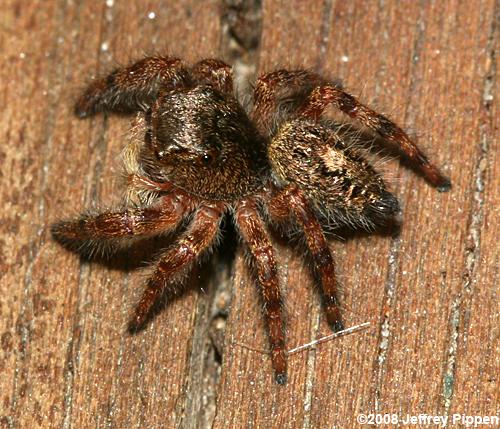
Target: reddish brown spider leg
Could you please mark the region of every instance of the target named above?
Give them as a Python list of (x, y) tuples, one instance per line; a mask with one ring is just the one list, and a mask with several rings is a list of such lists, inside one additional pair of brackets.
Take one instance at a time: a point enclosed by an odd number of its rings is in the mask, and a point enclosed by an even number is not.
[(108, 112), (129, 113), (146, 110), (155, 100), (160, 89), (169, 90), (186, 86), (190, 80), (188, 71), (179, 59), (164, 57), (148, 57), (126, 68), (118, 69), (106, 77), (93, 81), (77, 101), (75, 108), (75, 114), (82, 119), (100, 112)]
[(332, 255), (327, 243), (321, 226), (303, 193), (297, 187), (288, 187), (275, 196), (268, 204), (269, 211), (273, 219), (282, 222), (288, 220), (292, 215), (303, 230), (308, 248), (315, 264), (317, 270), (321, 277), (324, 304), (327, 320), (333, 331), (337, 332), (343, 330), (344, 326), (341, 317), (337, 297), (337, 284), (335, 274), (335, 269)]
[(224, 93), (232, 93), (233, 89), (233, 74), (232, 67), (220, 60), (216, 59), (205, 59), (195, 64), (191, 69), (193, 80), (200, 84), (211, 84), (217, 89)]
[(153, 305), (161, 295), (166, 288), (177, 280), (181, 274), (186, 272), (202, 253), (213, 245), (216, 240), (225, 208), (223, 203), (218, 202), (216, 203), (205, 203), (195, 212), (194, 217), (188, 229), (176, 244), (171, 247), (160, 259), (153, 274), (147, 283), (146, 288), (140, 301), (135, 310), (133, 318), (130, 325), (131, 330), (137, 328), (143, 325)]
[(274, 112), (279, 109), (280, 103), (284, 101), (289, 102), (291, 97), (295, 98), (299, 101), (304, 101), (314, 87), (323, 82), (320, 76), (305, 70), (287, 71), (289, 70), (278, 70), (260, 76), (256, 81), (253, 95), (254, 101), (254, 108), (253, 117), (259, 126), (264, 129), (268, 127)]
[(441, 192), (447, 191), (451, 188), (451, 184), (450, 180), (442, 175), (436, 166), (430, 163), (428, 159), (412, 141), (406, 133), (389, 119), (382, 115), (365, 106), (352, 96), (334, 85), (330, 84), (323, 84), (313, 90), (307, 100), (301, 108), (299, 112), (302, 116), (317, 118), (321, 116), (328, 105), (332, 105), (351, 117), (357, 120), (363, 125), (378, 133), (381, 137), (398, 145), (400, 148), (419, 169), (427, 180)]
[(105, 212), (94, 215), (83, 215), (75, 220), (58, 222), (52, 226), (51, 231), (55, 239), (62, 242), (91, 240), (110, 239), (144, 235), (157, 234), (176, 227), (181, 220), (192, 210), (193, 203), (187, 195), (179, 193), (164, 196), (152, 206), (140, 209), (130, 209), (120, 212)]
[(252, 255), (255, 263), (263, 301), (264, 312), (267, 323), (271, 348), (271, 357), (277, 384), (284, 384), (286, 380), (286, 372), (287, 366), (284, 348), (285, 344), (284, 324), (282, 316), (282, 302), (279, 284), (278, 273), (273, 248), (268, 236), (264, 223), (259, 214), (255, 201), (251, 200), (244, 200), (237, 206), (235, 219), (241, 235)]

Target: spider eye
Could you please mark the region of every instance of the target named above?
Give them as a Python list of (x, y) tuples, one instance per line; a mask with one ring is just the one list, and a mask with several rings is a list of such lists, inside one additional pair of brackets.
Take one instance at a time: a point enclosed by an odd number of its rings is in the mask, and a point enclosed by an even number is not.
[(212, 149), (208, 149), (205, 153), (204, 151), (199, 158), (199, 163), (204, 166), (207, 166), (211, 164), (217, 159), (219, 155), (219, 151), (213, 148), (210, 148)]
[(201, 160), (204, 165), (208, 165), (209, 164), (213, 161), (213, 156), (211, 154), (207, 153), (206, 153), (202, 155)]

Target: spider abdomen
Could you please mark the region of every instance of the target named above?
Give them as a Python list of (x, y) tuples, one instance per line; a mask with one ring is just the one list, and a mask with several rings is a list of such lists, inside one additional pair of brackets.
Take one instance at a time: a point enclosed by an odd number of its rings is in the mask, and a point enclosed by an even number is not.
[(272, 140), (268, 150), (275, 179), (282, 184), (292, 183), (299, 186), (310, 200), (317, 211), (339, 223), (348, 223), (366, 226), (370, 226), (378, 220), (392, 216), (399, 208), (397, 201), (387, 190), (381, 177), (346, 137), (341, 135), (331, 126), (313, 121), (293, 120), (282, 125)]

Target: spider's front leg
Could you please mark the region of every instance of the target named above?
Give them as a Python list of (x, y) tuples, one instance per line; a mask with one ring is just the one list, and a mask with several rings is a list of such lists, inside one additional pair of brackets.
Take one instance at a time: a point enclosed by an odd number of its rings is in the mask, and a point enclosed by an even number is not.
[(293, 218), (303, 230), (307, 246), (314, 262), (316, 268), (320, 275), (323, 294), (323, 300), (328, 323), (335, 333), (344, 329), (338, 305), (337, 290), (337, 283), (335, 275), (335, 268), (333, 258), (324, 235), (323, 230), (315, 214), (305, 196), (297, 187), (292, 185), (282, 190), (267, 203), (268, 210), (272, 218), (279, 222), (286, 222)]
[(255, 262), (257, 274), (260, 285), (265, 317), (267, 322), (271, 349), (271, 357), (277, 383), (283, 385), (286, 381), (286, 371), (287, 365), (284, 347), (285, 343), (284, 324), (282, 316), (282, 300), (279, 286), (278, 273), (273, 248), (263, 221), (258, 211), (255, 201), (251, 200), (243, 200), (236, 209), (236, 222), (242, 237), (246, 243)]
[(104, 212), (97, 214), (85, 214), (74, 220), (62, 221), (54, 224), (51, 228), (52, 235), (58, 242), (67, 243), (130, 238), (136, 236), (141, 236), (158, 234), (175, 228), (181, 221), (193, 208), (194, 203), (188, 196), (182, 193), (174, 193), (161, 197), (154, 205), (143, 208), (133, 208), (116, 212)]
[(204, 59), (195, 64), (190, 68), (183, 64), (180, 59), (167, 57), (156, 56), (145, 58), (128, 67), (117, 69), (106, 77), (98, 79), (91, 84), (77, 101), (75, 108), (75, 114), (82, 119), (101, 112), (131, 113), (141, 111), (146, 111), (158, 97), (160, 91), (168, 91), (200, 84), (210, 85), (225, 93), (232, 93), (233, 81), (232, 68), (224, 62), (214, 59)]
[(101, 112), (129, 113), (147, 110), (157, 97), (160, 89), (168, 90), (184, 87), (189, 84), (190, 80), (189, 72), (180, 59), (159, 56), (145, 58), (128, 67), (117, 69), (106, 77), (94, 81), (78, 99), (75, 108), (75, 114), (82, 119)]
[(140, 301), (135, 310), (133, 318), (130, 324), (130, 329), (136, 329), (143, 325), (152, 307), (167, 287), (172, 286), (177, 279), (191, 267), (192, 263), (196, 261), (204, 251), (208, 250), (213, 245), (217, 238), (224, 212), (226, 208), (225, 204), (220, 202), (209, 203), (205, 201), (197, 210), (188, 229), (183, 235), (160, 259), (153, 274), (148, 280), (146, 288)]

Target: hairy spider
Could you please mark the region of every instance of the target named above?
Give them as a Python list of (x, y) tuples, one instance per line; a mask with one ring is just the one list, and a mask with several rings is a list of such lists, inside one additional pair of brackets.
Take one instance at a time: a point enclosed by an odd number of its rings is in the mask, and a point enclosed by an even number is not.
[(276, 383), (286, 383), (285, 333), (277, 265), (266, 224), (275, 223), (300, 230), (321, 281), (326, 318), (335, 332), (343, 329), (337, 298), (337, 286), (332, 255), (325, 239), (323, 228), (325, 219), (338, 225), (346, 223), (367, 228), (392, 217), (399, 209), (398, 201), (386, 188), (382, 178), (336, 125), (321, 118), (325, 110), (330, 104), (383, 138), (398, 145), (431, 184), (443, 192), (450, 188), (450, 182), (428, 160), (402, 129), (385, 117), (365, 106), (337, 85), (312, 72), (280, 70), (264, 74), (255, 82), (252, 107), (245, 110), (234, 95), (232, 68), (220, 60), (205, 59), (189, 67), (178, 59), (167, 57), (147, 57), (127, 68), (119, 69), (103, 79), (94, 81), (77, 101), (75, 112), (78, 117), (85, 118), (100, 112), (138, 113), (142, 140), (130, 144), (125, 152), (125, 170), (128, 175), (128, 188), (122, 209), (83, 214), (77, 219), (57, 222), (52, 228), (53, 235), (58, 241), (93, 245), (130, 243), (132, 237), (154, 236), (173, 230), (188, 218), (188, 225), (177, 241), (161, 255), (133, 315), (132, 326), (143, 326), (153, 305), (163, 293), (169, 293), (202, 255), (217, 245), (223, 215), (229, 214), (251, 257), (253, 271), (259, 284), (267, 326)]

